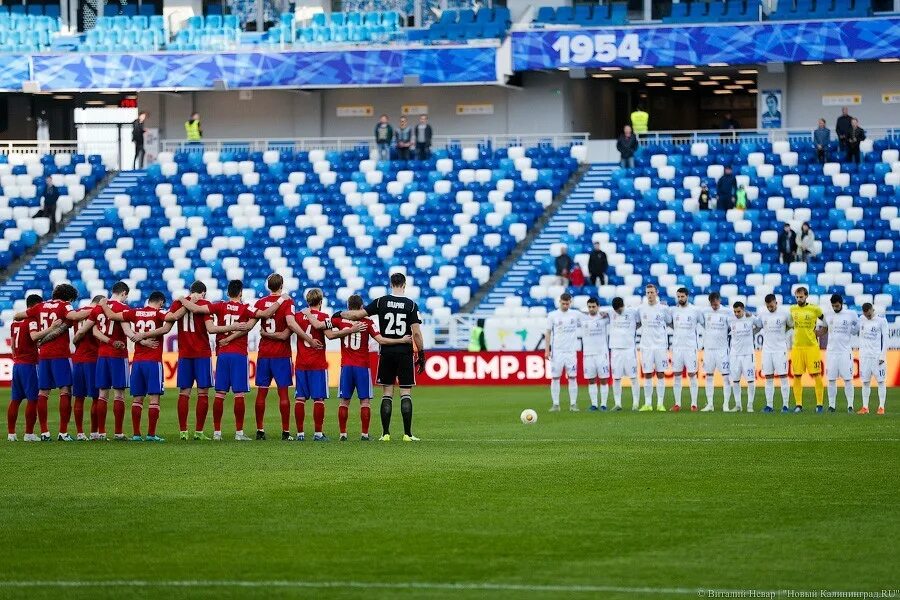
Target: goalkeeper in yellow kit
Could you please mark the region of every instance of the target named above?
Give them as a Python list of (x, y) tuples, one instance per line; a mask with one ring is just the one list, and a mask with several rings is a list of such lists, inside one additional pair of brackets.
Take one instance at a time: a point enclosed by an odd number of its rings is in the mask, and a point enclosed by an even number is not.
[(790, 307), (790, 314), (794, 325), (793, 344), (791, 352), (792, 374), (792, 382), (795, 405), (794, 412), (802, 412), (803, 394), (802, 375), (808, 372), (814, 379), (817, 412), (823, 412), (824, 388), (822, 376), (822, 357), (817, 336), (817, 332), (820, 327), (820, 320), (824, 322), (821, 308), (807, 303), (808, 291), (805, 287), (798, 287), (794, 293), (796, 304)]

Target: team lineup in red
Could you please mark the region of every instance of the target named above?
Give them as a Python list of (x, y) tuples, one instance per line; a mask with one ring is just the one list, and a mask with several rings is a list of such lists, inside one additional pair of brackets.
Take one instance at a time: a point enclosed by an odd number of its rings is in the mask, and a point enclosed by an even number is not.
[[(270, 294), (251, 305), (242, 302), (243, 284), (237, 280), (229, 282), (225, 302), (206, 301), (206, 285), (194, 281), (187, 296), (175, 300), (165, 311), (166, 296), (159, 290), (150, 294), (144, 307), (132, 308), (125, 303), (131, 290), (124, 281), (113, 285), (110, 298), (95, 296), (89, 306), (74, 310), (78, 290), (68, 284), (57, 285), (50, 301), (33, 294), (26, 298), (27, 310), (17, 313), (11, 329), (13, 363), (12, 393), (7, 415), (9, 441), (17, 441), (16, 425), (21, 403), (25, 401), (25, 441), (52, 441), (48, 423), (48, 399), (53, 390), (59, 391), (59, 441), (106, 440), (107, 407), (112, 395), (115, 440), (165, 442), (157, 433), (163, 384), (163, 337), (177, 326), (178, 358), (178, 420), (181, 440), (221, 440), (225, 397), (233, 394), (236, 441), (251, 440), (244, 432), (245, 396), (249, 391), (248, 333), (260, 324), (255, 384), (257, 388), (255, 402), (256, 440), (266, 440), (264, 424), (267, 394), (273, 383), (277, 390), (283, 441), (305, 440), (306, 401), (313, 402), (314, 441), (328, 441), (323, 429), (328, 388), (325, 339), (341, 340), (341, 358), (338, 417), (340, 440), (346, 440), (350, 401), (354, 393), (360, 401), (361, 440), (368, 441), (373, 391), (369, 365), (370, 339), (382, 347), (395, 347), (403, 358), (408, 347), (410, 370), (424, 367), (424, 351), (413, 357), (412, 344), (422, 347), (417, 306), (409, 300), (414, 315), (401, 330), (390, 323), (383, 336), (369, 316), (377, 316), (377, 301), (364, 308), (361, 296), (350, 296), (346, 311), (329, 315), (322, 312), (323, 294), (315, 287), (304, 294), (308, 307), (296, 311), (293, 300), (283, 291), (283, 277), (273, 273), (265, 281)], [(404, 409), (404, 441), (419, 441), (411, 432), (411, 384), (390, 372), (396, 365), (381, 357), (378, 384), (382, 386), (382, 441), (390, 441), (391, 392), (398, 378)], [(192, 390), (196, 389), (195, 426), (192, 437), (188, 429), (189, 403)], [(205, 433), (210, 389), (214, 389), (212, 439)], [(131, 393), (132, 436), (125, 435), (126, 389)], [(296, 436), (290, 432), (290, 385), (295, 385), (294, 413)], [(91, 398), (88, 435), (84, 429), (85, 399)], [(142, 436), (142, 417), (146, 400), (148, 404), (147, 436)], [(215, 334), (216, 367), (214, 375), (209, 335)], [(67, 431), (74, 412), (76, 438)], [(134, 345), (130, 366), (128, 340)], [(296, 335), (296, 358), (290, 340)], [(40, 436), (33, 430), (39, 422)], [(393, 288), (401, 294), (404, 286)]]

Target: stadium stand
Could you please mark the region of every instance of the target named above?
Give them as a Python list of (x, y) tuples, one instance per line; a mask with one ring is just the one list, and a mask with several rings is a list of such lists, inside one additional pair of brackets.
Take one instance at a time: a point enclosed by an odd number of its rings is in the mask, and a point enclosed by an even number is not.
[(724, 22), (755, 21), (759, 19), (759, 2), (752, 0), (727, 0), (723, 2), (706, 2), (702, 1), (682, 2), (671, 5), (671, 13), (662, 19), (664, 23), (689, 23)]
[(7, 52), (38, 52), (46, 50), (50, 47), (52, 38), (60, 31), (60, 24), (58, 15), (54, 16), (8, 13), (5, 6), (0, 6), (0, 51)]
[(188, 19), (184, 28), (179, 31), (172, 42), (167, 45), (167, 49), (182, 51), (218, 51), (236, 48), (241, 43), (241, 31), (236, 15), (209, 15), (205, 16), (193, 16)]
[(294, 43), (306, 45), (341, 43), (385, 42), (396, 38), (400, 35), (401, 19), (397, 11), (369, 11), (367, 12), (354, 12), (316, 13), (308, 23), (298, 23), (292, 13), (282, 14), (279, 23), (268, 31), (266, 41), (279, 44)]
[(483, 8), (477, 11), (469, 9), (458, 10), (445, 10), (438, 21), (432, 24), (424, 33), (424, 39), (431, 41), (464, 41), (470, 39), (501, 38), (505, 35), (511, 24), (509, 10), (503, 7)]
[[(814, 300), (825, 302), (829, 294), (840, 291), (857, 311), (864, 302), (873, 302), (879, 311), (900, 309), (900, 261), (894, 249), (900, 242), (900, 220), (897, 209), (900, 198), (900, 139), (895, 136), (868, 142), (863, 164), (833, 162), (819, 165), (809, 139), (774, 142), (720, 143), (719, 137), (687, 144), (658, 139), (640, 148), (634, 170), (593, 168), (569, 198), (545, 230), (549, 238), (538, 238), (532, 252), (526, 253), (479, 306), (479, 312), (537, 307), (552, 309), (556, 298), (565, 290), (553, 275), (553, 258), (563, 243), (587, 273), (587, 254), (593, 241), (599, 241), (610, 262), (609, 284), (597, 289), (569, 289), (583, 305), (589, 294), (598, 293), (604, 303), (617, 295), (638, 303), (642, 285), (654, 281), (672, 304), (677, 286), (691, 284), (697, 304), (703, 303), (702, 293), (718, 289), (728, 300), (747, 298), (751, 306), (760, 306), (767, 292), (789, 298), (795, 285), (807, 285)], [(697, 199), (702, 182), (712, 185), (729, 164), (747, 189), (750, 210), (700, 211)], [(790, 223), (797, 232), (804, 221), (814, 224), (821, 251), (808, 263), (779, 264), (776, 242), (782, 223)]]
[(579, 4), (575, 6), (564, 6), (558, 7), (542, 6), (538, 8), (534, 22), (537, 26), (615, 26), (628, 24), (627, 3), (619, 2), (614, 2), (607, 5), (599, 5)]
[(863, 18), (871, 15), (871, 0), (789, 0), (779, 2), (776, 10), (767, 15), (769, 20), (793, 20), (816, 19), (847, 18)]
[(124, 16), (102, 17), (98, 19), (95, 27), (87, 32), (79, 42), (78, 50), (88, 52), (120, 51), (152, 51), (161, 49), (167, 41), (164, 17), (156, 15), (150, 16), (138, 15), (136, 16)]

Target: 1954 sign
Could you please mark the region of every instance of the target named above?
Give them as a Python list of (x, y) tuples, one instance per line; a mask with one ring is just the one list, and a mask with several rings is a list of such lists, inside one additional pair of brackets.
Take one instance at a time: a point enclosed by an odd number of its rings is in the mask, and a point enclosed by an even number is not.
[(626, 60), (637, 63), (640, 59), (642, 54), (638, 34), (623, 34), (620, 41), (616, 34), (598, 34), (592, 35), (578, 34), (573, 36), (562, 35), (553, 43), (552, 48), (558, 53), (560, 64), (612, 63), (617, 60)]

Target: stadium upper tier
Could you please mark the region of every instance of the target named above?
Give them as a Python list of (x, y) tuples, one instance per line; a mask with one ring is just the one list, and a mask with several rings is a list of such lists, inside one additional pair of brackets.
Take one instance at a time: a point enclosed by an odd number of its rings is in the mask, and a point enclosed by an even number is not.
[[(865, 158), (862, 164), (839, 162), (818, 163), (810, 140), (731, 144), (714, 141), (683, 144), (668, 142), (646, 144), (637, 152), (635, 169), (616, 169), (607, 185), (576, 188), (572, 196), (593, 194), (582, 217), (571, 220), (540, 268), (532, 271), (508, 305), (551, 307), (565, 289), (554, 275), (554, 258), (563, 243), (587, 275), (587, 260), (593, 241), (599, 241), (610, 262), (608, 283), (597, 288), (569, 289), (584, 304), (588, 295), (598, 295), (605, 304), (618, 295), (633, 303), (639, 303), (643, 285), (653, 282), (673, 303), (677, 287), (688, 286), (701, 304), (706, 293), (718, 289), (726, 300), (747, 299), (750, 305), (759, 308), (768, 292), (788, 299), (797, 285), (808, 287), (815, 302), (826, 304), (831, 293), (842, 293), (857, 310), (865, 302), (873, 302), (880, 310), (900, 311), (900, 260), (895, 250), (900, 242), (900, 140), (896, 138), (864, 142)], [(707, 184), (714, 198), (717, 180), (728, 165), (732, 167), (738, 183), (747, 190), (748, 210), (701, 210), (698, 200), (702, 184)], [(807, 262), (780, 263), (776, 242), (785, 222), (798, 234), (804, 221), (809, 223), (816, 237), (816, 254)], [(835, 144), (830, 156), (840, 155)]]
[[(527, 232), (578, 167), (575, 156), (584, 156), (583, 147), (459, 148), (437, 150), (429, 161), (370, 161), (368, 147), (342, 152), (308, 151), (225, 152), (188, 150), (163, 154), (126, 193), (117, 194), (91, 227), (69, 241), (67, 246), (47, 258), (46, 276), (22, 284), (49, 294), (54, 284), (71, 280), (83, 298), (106, 291), (121, 278), (130, 283), (134, 302), (159, 288), (172, 295), (182, 294), (194, 279), (204, 280), (211, 289), (209, 297), (218, 300), (230, 279), (240, 278), (257, 295), (265, 295), (265, 279), (272, 271), (285, 275), (289, 291), (321, 286), (330, 302), (343, 302), (353, 293), (373, 296), (383, 292), (391, 269), (404, 269), (409, 279), (408, 293), (430, 313), (448, 315), (467, 302)], [(4, 317), (22, 298), (9, 295), (0, 299)]]

